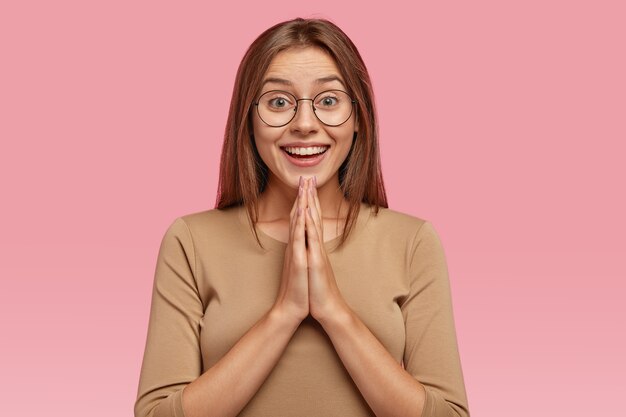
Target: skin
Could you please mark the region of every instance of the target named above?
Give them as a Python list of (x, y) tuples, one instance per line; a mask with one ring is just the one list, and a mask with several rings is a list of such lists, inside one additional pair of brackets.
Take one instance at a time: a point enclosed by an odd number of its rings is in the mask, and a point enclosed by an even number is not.
[[(348, 209), (348, 205), (339, 187), (338, 170), (350, 151), (354, 133), (357, 129), (354, 112), (348, 121), (337, 127), (330, 127), (321, 123), (315, 115), (309, 101), (301, 101), (295, 118), (288, 125), (278, 128), (267, 126), (254, 111), (253, 128), (255, 143), (259, 154), (270, 170), (267, 186), (259, 200), (259, 227), (268, 234), (284, 242), (288, 241), (290, 221), (292, 216), (291, 210), (297, 195), (300, 175), (307, 179), (316, 176), (321, 212), (333, 215), (324, 218), (322, 225), (328, 239), (332, 239), (339, 234)], [(278, 89), (290, 92), (299, 98), (311, 98), (321, 91), (332, 89), (339, 89), (347, 91), (343, 78), (333, 59), (321, 49), (310, 47), (286, 50), (277, 55), (268, 68), (263, 80), (274, 79), (284, 80), (289, 83), (270, 81), (263, 85), (262, 92)], [(280, 147), (295, 141), (310, 143), (321, 143), (330, 145), (322, 162), (314, 167), (298, 167), (288, 161)], [(315, 81), (333, 76), (339, 79), (320, 83)]]
[[(266, 127), (255, 115), (254, 124), (255, 140), (261, 156), (270, 169), (269, 183), (260, 199), (260, 216), (265, 226), (270, 225), (287, 243), (279, 293), (273, 307), (212, 367), (183, 389), (182, 401), (186, 417), (206, 416), (208, 409), (215, 416), (236, 416), (259, 389), (276, 364), (302, 320), (309, 315), (318, 320), (328, 335), (340, 359), (366, 401), (377, 416), (421, 416), (426, 398), (425, 388), (397, 362), (350, 308), (341, 295), (323, 242), (326, 231), (335, 229), (337, 218), (327, 218), (321, 213), (338, 211), (340, 219), (345, 202), (338, 185), (338, 169), (348, 153), (355, 127), (354, 116), (341, 127), (325, 127), (314, 115), (310, 106), (300, 108), (295, 119), (283, 128)], [(266, 74), (290, 81), (296, 97), (313, 97), (316, 93), (314, 80), (339, 73), (332, 59), (318, 48), (286, 50), (275, 57)], [(302, 168), (287, 164), (279, 146), (292, 140), (329, 143), (330, 158), (315, 167)]]

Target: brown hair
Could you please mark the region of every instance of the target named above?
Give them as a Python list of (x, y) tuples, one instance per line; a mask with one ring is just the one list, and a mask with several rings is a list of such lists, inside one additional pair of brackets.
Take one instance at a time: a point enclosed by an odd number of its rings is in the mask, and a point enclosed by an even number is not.
[(377, 215), (379, 207), (388, 207), (382, 176), (378, 143), (378, 128), (371, 82), (365, 65), (355, 45), (341, 29), (328, 20), (296, 18), (276, 25), (263, 32), (249, 47), (241, 62), (236, 77), (225, 132), (220, 164), (220, 169), (216, 208), (225, 209), (232, 206), (245, 205), (256, 240), (262, 246), (255, 228), (258, 217), (258, 199), (268, 181), (268, 168), (259, 156), (252, 136), (251, 115), (252, 104), (260, 90), (264, 74), (274, 57), (280, 52), (293, 47), (316, 46), (327, 52), (334, 59), (346, 82), (349, 94), (356, 100), (356, 112), (358, 127), (358, 135), (338, 173), (340, 186), (349, 206), (340, 246), (345, 242), (359, 213), (361, 202), (369, 204)]

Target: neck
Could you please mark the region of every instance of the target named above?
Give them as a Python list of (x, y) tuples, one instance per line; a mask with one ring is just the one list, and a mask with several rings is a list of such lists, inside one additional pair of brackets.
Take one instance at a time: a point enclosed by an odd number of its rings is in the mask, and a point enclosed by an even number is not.
[[(259, 220), (265, 222), (281, 220), (289, 220), (291, 210), (297, 198), (298, 188), (293, 188), (270, 175), (267, 186), (259, 198)], [(317, 187), (317, 191), (322, 213), (324, 219), (342, 219), (346, 217), (348, 209), (348, 202), (343, 195), (339, 185), (338, 176), (336, 175)]]

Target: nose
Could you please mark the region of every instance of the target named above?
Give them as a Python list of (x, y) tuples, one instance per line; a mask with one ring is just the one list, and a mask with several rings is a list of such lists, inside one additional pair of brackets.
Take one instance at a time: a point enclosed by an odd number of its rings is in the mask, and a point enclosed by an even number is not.
[(312, 99), (299, 99), (298, 102), (297, 112), (291, 124), (292, 131), (301, 133), (302, 134), (307, 134), (316, 131), (319, 126), (319, 122), (314, 112)]

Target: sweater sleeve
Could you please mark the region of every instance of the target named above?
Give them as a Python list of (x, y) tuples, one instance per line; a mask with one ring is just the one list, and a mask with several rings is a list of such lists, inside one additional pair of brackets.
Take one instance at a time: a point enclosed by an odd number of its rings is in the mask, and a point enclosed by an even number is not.
[(425, 386), (426, 400), (421, 417), (470, 417), (457, 343), (447, 266), (444, 251), (438, 235), (430, 222), (425, 221), (417, 230), (409, 254), (409, 294), (401, 307), (405, 325), (406, 341), (403, 361), (406, 370)]
[(200, 323), (204, 310), (195, 279), (195, 253), (191, 234), (183, 218), (176, 218), (169, 227), (162, 238), (155, 271), (146, 343), (139, 381), (138, 391), (134, 409), (134, 417), (184, 417), (182, 405), (182, 391), (184, 387), (199, 377), (202, 371), (202, 361), (199, 341), (200, 333)]

